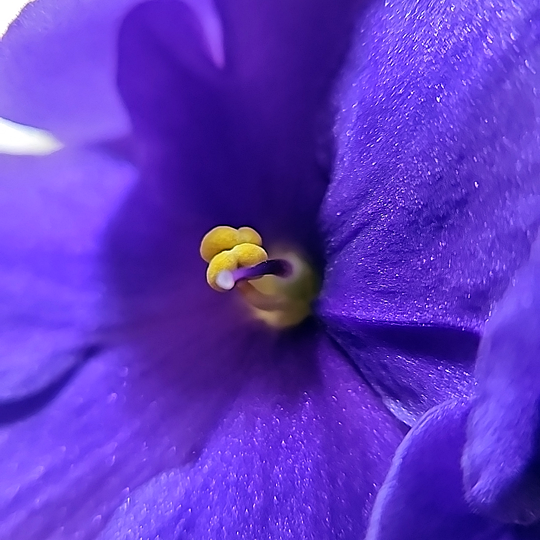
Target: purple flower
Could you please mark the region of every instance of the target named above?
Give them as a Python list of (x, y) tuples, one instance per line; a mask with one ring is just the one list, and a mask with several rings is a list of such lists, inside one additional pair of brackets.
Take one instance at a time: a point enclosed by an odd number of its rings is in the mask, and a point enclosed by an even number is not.
[[(322, 0), (216, 1), (223, 28), (224, 68), (215, 65), (220, 53), (185, 5), (174, 0), (158, 0), (137, 6), (124, 20), (119, 38), (117, 83), (132, 122), (136, 168), (120, 159), (129, 141), (99, 142), (121, 135), (125, 120), (110, 89), (110, 76), (95, 65), (113, 67), (105, 45), (129, 2), (85, 4), (77, 27), (49, 22), (46, 9), (63, 3), (36, 0), (8, 33), (0, 63), (0, 114), (54, 130), (73, 146), (49, 157), (31, 160), (3, 158), (7, 186), (5, 219), (6, 301), (5, 373), (0, 384), (4, 430), (1, 434), (0, 513), (7, 538), (118, 538), (362, 538), (374, 498), (405, 429), (435, 404), (471, 393), (471, 371), (481, 331), (493, 301), (501, 297), (516, 269), (526, 260), (538, 219), (538, 134), (533, 47), (537, 38), (533, 6), (505, 2), (388, 2), (371, 6)], [(236, 290), (223, 296), (208, 288), (198, 253), (201, 237), (215, 225), (255, 226), (268, 246), (283, 242), (305, 255), (325, 280), (311, 319), (288, 331), (276, 331), (253, 319)], [(329, 96), (347, 50), (354, 20), (360, 22), (336, 93), (335, 152), (331, 153)], [(56, 85), (60, 54), (72, 66), (84, 66)]]
[(436, 538), (443, 540), (531, 540), (540, 538), (540, 456), (538, 422), (539, 379), (540, 327), (540, 241), (536, 240), (530, 259), (517, 274), (515, 283), (509, 289), (489, 320), (480, 346), (477, 366), (478, 394), (473, 401), (448, 402), (433, 409), (411, 430), (397, 451), (392, 468), (377, 498), (367, 540), (420, 540)]

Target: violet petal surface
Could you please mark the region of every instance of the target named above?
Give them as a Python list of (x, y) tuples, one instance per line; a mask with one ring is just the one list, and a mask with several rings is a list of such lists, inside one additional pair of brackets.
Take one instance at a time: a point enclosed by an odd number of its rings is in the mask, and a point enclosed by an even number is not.
[(325, 338), (317, 340), (310, 336), (310, 343), (318, 342), (315, 361), (305, 356), (301, 362), (293, 362), (289, 354), (252, 373), (221, 425), (213, 434), (198, 460), (190, 470), (165, 472), (131, 495), (113, 517), (99, 540), (149, 538), (208, 539), (212, 538), (327, 539), (354, 539), (363, 537), (375, 493), (401, 436), (401, 430), (379, 400), (356, 375), (353, 369)]
[(119, 207), (135, 176), (134, 167), (93, 151), (63, 150), (49, 156), (37, 157), (0, 155), (0, 253), (0, 325), (2, 329), (0, 344), (0, 417), (5, 421), (9, 420), (8, 405), (38, 394), (103, 347), (103, 338), (100, 334), (102, 297), (104, 288), (100, 262), (102, 242), (109, 218)]
[[(160, 511), (158, 499), (146, 515), (137, 513), (139, 491), (119, 510), (108, 529), (129, 538), (131, 525), (168, 538), (175, 538), (173, 531), (187, 530), (193, 537), (206, 538), (223, 519), (228, 532), (253, 530), (277, 538), (298, 525), (308, 537), (319, 538), (341, 531), (345, 538), (355, 538), (363, 533), (377, 488), (387, 472), (391, 457), (402, 437), (402, 428), (328, 341), (308, 328), (293, 338), (283, 337), (270, 346), (266, 343), (256, 346), (253, 340), (226, 347), (227, 354), (244, 357), (244, 384), (215, 407), (226, 416), (204, 444), (204, 438), (188, 447), (186, 423), (198, 421), (197, 411), (207, 412), (216, 396), (197, 392), (192, 396), (180, 395), (177, 382), (183, 373), (173, 355), (161, 363), (157, 358), (149, 365), (128, 361), (129, 356), (112, 353), (104, 355), (87, 364), (51, 404), (33, 416), (0, 433), (0, 510), (5, 517), (3, 533), (14, 538), (94, 538), (120, 503), (135, 488), (167, 469), (180, 468), (193, 459), (192, 467), (182, 480), (185, 490), (165, 501), (177, 509), (161, 530), (152, 530)], [(216, 376), (226, 388), (229, 382), (223, 374)], [(194, 399), (190, 410), (186, 397)], [(16, 462), (7, 458), (16, 454)]]
[[(325, 198), (321, 214), (328, 264), (319, 312), (371, 383), (384, 395), (386, 386), (392, 390), (387, 404), (408, 423), (446, 395), (452, 397), (469, 387), (474, 355), (470, 354), (473, 334), (481, 331), (493, 302), (500, 298), (517, 268), (527, 259), (540, 217), (540, 100), (537, 93), (540, 74), (540, 26), (538, 1), (468, 0), (462, 2), (394, 1), (375, 4), (363, 20), (337, 98), (339, 113), (336, 126), (337, 155), (331, 184)], [(420, 337), (425, 326), (435, 326), (425, 332), (448, 334), (443, 342), (455, 341), (466, 369), (458, 369), (437, 352), (434, 358), (412, 360), (400, 334), (410, 332), (398, 326), (413, 326)], [(387, 368), (363, 356), (362, 348), (371, 341), (388, 350)], [(387, 324), (393, 326), (385, 332), (399, 335), (381, 340), (378, 328)], [(435, 384), (414, 388), (418, 378), (433, 378)]]

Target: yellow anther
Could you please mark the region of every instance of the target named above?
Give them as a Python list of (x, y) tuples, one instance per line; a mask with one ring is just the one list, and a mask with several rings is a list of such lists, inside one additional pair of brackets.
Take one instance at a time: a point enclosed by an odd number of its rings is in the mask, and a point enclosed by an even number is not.
[(212, 258), (223, 251), (231, 249), (238, 244), (238, 230), (228, 226), (217, 226), (206, 234), (201, 241), (200, 250), (201, 257), (207, 262), (211, 262)]
[(246, 243), (262, 246), (262, 240), (259, 234), (253, 229), (249, 227), (243, 227), (237, 229), (227, 226), (218, 226), (207, 233), (202, 240), (200, 247), (200, 252), (201, 256), (206, 262), (210, 262), (214, 256), (226, 250), (229, 250), (240, 244)]
[(238, 229), (239, 243), (246, 243), (253, 244), (257, 246), (262, 246), (262, 238), (259, 233), (250, 227), (242, 227)]
[[(319, 281), (314, 271), (304, 260), (293, 252), (275, 253), (272, 261), (260, 268), (252, 268), (268, 260), (268, 254), (262, 247), (262, 237), (253, 229), (247, 226), (236, 229), (226, 226), (219, 226), (207, 233), (201, 242), (200, 251), (202, 258), (209, 263), (206, 276), (208, 284), (214, 289), (221, 292), (229, 291), (235, 287), (249, 306), (254, 317), (263, 321), (273, 328), (286, 328), (298, 325), (311, 314), (311, 304), (317, 295), (320, 287)], [(282, 269), (289, 265), (290, 271), (270, 270), (277, 267)], [(238, 270), (244, 268), (249, 270)]]
[(250, 243), (243, 243), (234, 247), (231, 251), (237, 258), (238, 267), (246, 267), (253, 266), (267, 260), (268, 256), (265, 250), (257, 245)]
[(243, 267), (253, 266), (268, 259), (268, 255), (264, 249), (253, 244), (244, 243), (235, 246), (232, 250), (226, 250), (219, 253), (213, 257), (209, 263), (207, 270), (207, 281), (212, 288), (221, 292), (225, 291), (217, 284), (217, 280), (219, 273), (226, 270), (232, 272), (238, 268)]
[(223, 293), (223, 289), (218, 286), (216, 282), (219, 273), (226, 270), (233, 271), (237, 268), (237, 256), (232, 251), (228, 250), (220, 253), (213, 257), (208, 266), (206, 276), (208, 284), (214, 289)]

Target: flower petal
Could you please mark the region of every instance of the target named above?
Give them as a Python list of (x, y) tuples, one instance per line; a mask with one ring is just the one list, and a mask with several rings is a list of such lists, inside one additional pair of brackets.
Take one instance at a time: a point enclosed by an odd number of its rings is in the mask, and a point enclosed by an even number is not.
[[(337, 157), (332, 181), (321, 212), (328, 262), (320, 310), (337, 336), (360, 322), (366, 327), (383, 323), (417, 325), (419, 335), (424, 325), (450, 329), (445, 340), (471, 341), (454, 328), (475, 332), (481, 330), (493, 302), (501, 297), (516, 269), (526, 260), (540, 217), (540, 153), (540, 100), (536, 92), (540, 79), (540, 11), (536, 2), (487, 1), (387, 2), (375, 5), (360, 29), (338, 94), (339, 114), (336, 125)], [(348, 345), (355, 340), (352, 333), (348, 342), (339, 339), (364, 372), (364, 359)], [(459, 376), (442, 392), (451, 395), (457, 392), (465, 377)], [(440, 358), (441, 373), (454, 367)], [(468, 351), (463, 360), (471, 361)]]
[(451, 397), (457, 399), (473, 393), (475, 384), (472, 375), (478, 342), (478, 337), (474, 333), (449, 328), (425, 327), (376, 324), (345, 318), (336, 321), (334, 317), (325, 319), (332, 324), (331, 332), (355, 361), (371, 385), (381, 396), (385, 404), (397, 418), (409, 425), (413, 425), (427, 410)]
[(247, 100), (252, 121), (256, 121), (267, 133), (268, 140), (283, 156), (276, 158), (283, 160), (295, 151), (290, 142), (295, 141), (297, 146), (315, 143), (304, 139), (313, 137), (313, 128), (326, 107), (325, 100), (348, 48), (355, 17), (367, 2), (363, 0), (346, 0), (337, 6), (330, 0), (298, 0), (293, 3), (285, 0), (254, 2), (250, 0), (217, 0), (216, 4), (222, 18), (225, 53), (225, 68), (235, 80), (237, 88), (242, 94), (242, 100)]
[(478, 397), (469, 420), (468, 439), (463, 461), (468, 498), (478, 510), (499, 520), (526, 524), (540, 519), (540, 459), (538, 409), (540, 397), (540, 240), (536, 240), (531, 259), (516, 275), (515, 282), (497, 306), (488, 323), (481, 343), (477, 365)]
[[(259, 366), (272, 359), (272, 351), (276, 348), (274, 336), (248, 326), (242, 331), (242, 316), (230, 310), (230, 303), (205, 304), (205, 297), (199, 298), (195, 280), (185, 283), (186, 292), (194, 289), (194, 294), (183, 299), (173, 287), (168, 295), (169, 303), (158, 297), (143, 297), (144, 309), (134, 300), (132, 319), (124, 318), (122, 326), (111, 326), (119, 335), (118, 347), (109, 347), (85, 365), (44, 408), (16, 423), (4, 424), (0, 429), (0, 514), (2, 518), (2, 532), (6, 537), (24, 540), (93, 539), (109, 516), (131, 490), (164, 470), (181, 466), (199, 455), (207, 434), (237, 393), (252, 364)], [(127, 342), (131, 332), (139, 341)], [(126, 283), (127, 289), (136, 282), (132, 280)], [(142, 310), (146, 318), (136, 319)]]
[[(0, 512), (2, 516), (2, 535), (22, 540), (43, 539), (94, 539), (106, 519), (132, 488), (159, 472), (161, 467), (178, 466), (176, 447), (178, 432), (159, 417), (162, 412), (159, 394), (151, 394), (151, 400), (143, 393), (152, 390), (152, 383), (133, 388), (134, 379), (143, 375), (116, 355), (105, 355), (85, 365), (57, 397), (38, 413), (19, 423), (5, 426), (0, 431)], [(166, 420), (172, 420), (173, 409)]]
[(0, 416), (4, 422), (9, 419), (10, 403), (38, 394), (63, 377), (81, 362), (97, 353), (103, 342), (97, 334), (99, 327), (99, 308), (103, 286), (99, 273), (100, 240), (110, 217), (116, 210), (134, 176), (132, 167), (91, 151), (61, 151), (46, 157), (26, 157), (0, 155), (0, 325), (2, 329), (0, 341)]
[(537, 538), (540, 531), (514, 526), (505, 526), (474, 514), (466, 504), (462, 491), (460, 459), (465, 437), (465, 429), (469, 405), (448, 402), (429, 412), (409, 433), (398, 449), (389, 473), (377, 497), (366, 540), (488, 540), (521, 540)]
[(127, 117), (114, 87), (115, 39), (121, 19), (130, 7), (140, 0), (94, 0), (90, 1), (56, 0), (36, 0), (24, 8), (18, 19), (13, 22), (0, 44), (0, 116), (25, 124), (51, 131), (63, 141), (78, 142), (118, 137), (129, 129)]
[[(288, 240), (314, 252), (316, 214), (326, 186), (328, 158), (321, 158), (319, 137), (327, 126), (318, 121), (325, 111), (332, 78), (345, 51), (352, 1), (339, 9), (326, 0), (296, 2), (294, 10), (285, 2), (220, 4), (224, 14), (225, 68), (215, 65), (208, 40), (199, 23), (187, 7), (170, 0), (160, 0), (139, 5), (126, 19), (120, 36), (119, 86), (130, 113), (144, 156), (143, 167), (149, 171), (150, 180), (160, 185), (171, 205), (189, 203), (193, 209), (208, 216), (210, 227), (219, 224), (258, 226), (266, 241)], [(248, 44), (244, 40), (246, 30), (258, 37)], [(249, 46), (249, 56), (239, 55), (237, 50)]]
[(304, 354), (297, 356), (303, 346), (290, 350), (282, 349), (280, 357), (255, 370), (222, 424), (212, 437), (200, 458), (190, 470), (169, 472), (153, 480), (131, 496), (116, 513), (100, 539), (171, 538), (307, 538), (362, 538), (372, 501), (397, 443), (401, 437), (401, 429), (330, 343), (325, 341), (318, 348), (318, 361)]

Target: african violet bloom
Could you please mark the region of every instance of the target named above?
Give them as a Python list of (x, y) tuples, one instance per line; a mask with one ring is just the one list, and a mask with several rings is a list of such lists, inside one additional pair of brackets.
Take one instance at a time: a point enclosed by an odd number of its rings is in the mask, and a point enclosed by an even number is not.
[[(10, 332), (3, 343), (12, 358), (2, 382), (4, 430), (1, 435), (0, 503), (3, 535), (13, 538), (180, 538), (363, 538), (374, 498), (404, 432), (402, 421), (410, 423), (445, 398), (467, 394), (479, 335), (493, 301), (500, 298), (515, 271), (527, 257), (538, 208), (534, 67), (519, 46), (529, 33), (532, 7), (478, 2), (389, 2), (362, 5), (353, 48), (336, 92), (335, 154), (329, 183), (328, 97), (346, 49), (356, 6), (332, 1), (217, 1), (223, 28), (224, 67), (190, 11), (176, 0), (158, 0), (135, 7), (123, 23), (119, 38), (118, 85), (132, 121), (138, 170), (115, 157), (124, 145), (104, 144), (64, 151), (39, 160), (4, 159), (3, 174), (11, 180), (4, 233)], [(254, 227), (270, 250), (284, 245), (324, 279), (311, 319), (280, 331), (254, 318), (251, 303), (235, 290), (220, 295), (207, 286), (198, 247), (204, 234), (218, 225)], [(48, 3), (38, 0), (11, 29), (4, 44), (3, 72), (17, 72), (19, 53), (29, 56), (26, 40)], [(47, 113), (31, 122), (63, 132), (66, 141), (88, 142), (88, 134)], [(0, 113), (30, 122), (31, 106), (9, 112), (13, 89), (3, 86)], [(103, 127), (93, 114), (91, 137), (115, 134), (117, 123), (107, 107)], [(66, 105), (76, 118), (79, 89), (74, 77)], [(117, 16), (117, 6), (95, 2), (102, 17)], [(64, 39), (85, 40), (84, 27), (73, 33), (62, 27)], [(31, 72), (20, 79), (38, 83), (39, 73)], [(44, 102), (56, 94), (43, 92)]]

